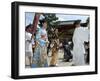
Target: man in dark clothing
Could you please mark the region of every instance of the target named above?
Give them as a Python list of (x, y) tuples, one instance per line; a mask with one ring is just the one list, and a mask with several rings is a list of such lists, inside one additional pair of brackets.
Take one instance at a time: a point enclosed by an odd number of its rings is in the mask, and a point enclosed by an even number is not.
[(63, 43), (64, 55), (64, 61), (70, 61), (68, 60), (72, 59), (72, 55), (70, 49), (70, 45), (68, 44), (68, 40), (65, 39)]

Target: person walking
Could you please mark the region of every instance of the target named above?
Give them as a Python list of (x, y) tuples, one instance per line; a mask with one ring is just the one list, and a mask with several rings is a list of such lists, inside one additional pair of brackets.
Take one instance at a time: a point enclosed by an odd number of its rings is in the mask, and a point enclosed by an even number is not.
[(76, 20), (74, 24), (75, 28), (73, 36), (73, 45), (74, 43), (73, 50), (73, 65), (85, 65), (85, 61), (84, 56), (85, 52), (84, 43), (85, 41), (88, 42), (88, 34), (82, 26), (81, 28), (80, 22), (82, 21), (78, 20), (77, 21)]

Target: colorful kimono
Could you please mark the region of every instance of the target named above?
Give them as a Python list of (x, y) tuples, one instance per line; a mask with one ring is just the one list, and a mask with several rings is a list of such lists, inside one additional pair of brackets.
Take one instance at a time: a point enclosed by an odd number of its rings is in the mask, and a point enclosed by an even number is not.
[(47, 67), (48, 66), (47, 57), (47, 43), (46, 42), (48, 41), (47, 34), (46, 30), (42, 28), (40, 28), (36, 36), (36, 40), (38, 43), (37, 47), (36, 47), (33, 60), (35, 64), (36, 67)]

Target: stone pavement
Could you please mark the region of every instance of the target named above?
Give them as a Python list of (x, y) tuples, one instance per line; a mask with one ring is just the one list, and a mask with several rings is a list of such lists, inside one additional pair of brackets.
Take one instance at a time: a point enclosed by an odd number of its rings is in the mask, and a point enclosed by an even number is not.
[[(64, 52), (63, 54), (63, 50), (59, 50), (58, 55), (58, 61), (57, 65), (58, 67), (63, 66), (71, 66), (72, 64), (71, 60), (70, 62), (65, 62), (63, 58)], [(48, 58), (48, 65), (50, 63), (51, 57), (51, 53), (49, 53)]]
[[(71, 60), (70, 62), (65, 62), (63, 58), (64, 52), (63, 54), (63, 50), (59, 50), (58, 54), (58, 58), (57, 63), (58, 61), (57, 66), (58, 67), (67, 66), (71, 66), (72, 64)], [(51, 65), (49, 64), (51, 60), (51, 52), (49, 52), (48, 59), (48, 65)], [(32, 68), (30, 66), (26, 66), (26, 68)]]

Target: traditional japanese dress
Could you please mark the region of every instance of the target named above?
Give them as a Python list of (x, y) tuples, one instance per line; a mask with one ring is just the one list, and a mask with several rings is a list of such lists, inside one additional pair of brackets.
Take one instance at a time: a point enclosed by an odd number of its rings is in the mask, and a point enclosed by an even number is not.
[(38, 43), (37, 47), (35, 49), (34, 57), (34, 61), (36, 65), (36, 67), (47, 67), (48, 66), (47, 59), (47, 41), (48, 41), (46, 29), (42, 28), (41, 27), (36, 35), (36, 40)]
[(84, 43), (85, 41), (88, 42), (89, 40), (89, 31), (82, 27), (79, 27), (75, 29), (73, 36), (73, 45), (74, 43), (73, 52), (73, 59), (74, 65), (84, 65), (85, 63), (84, 55), (85, 53)]

